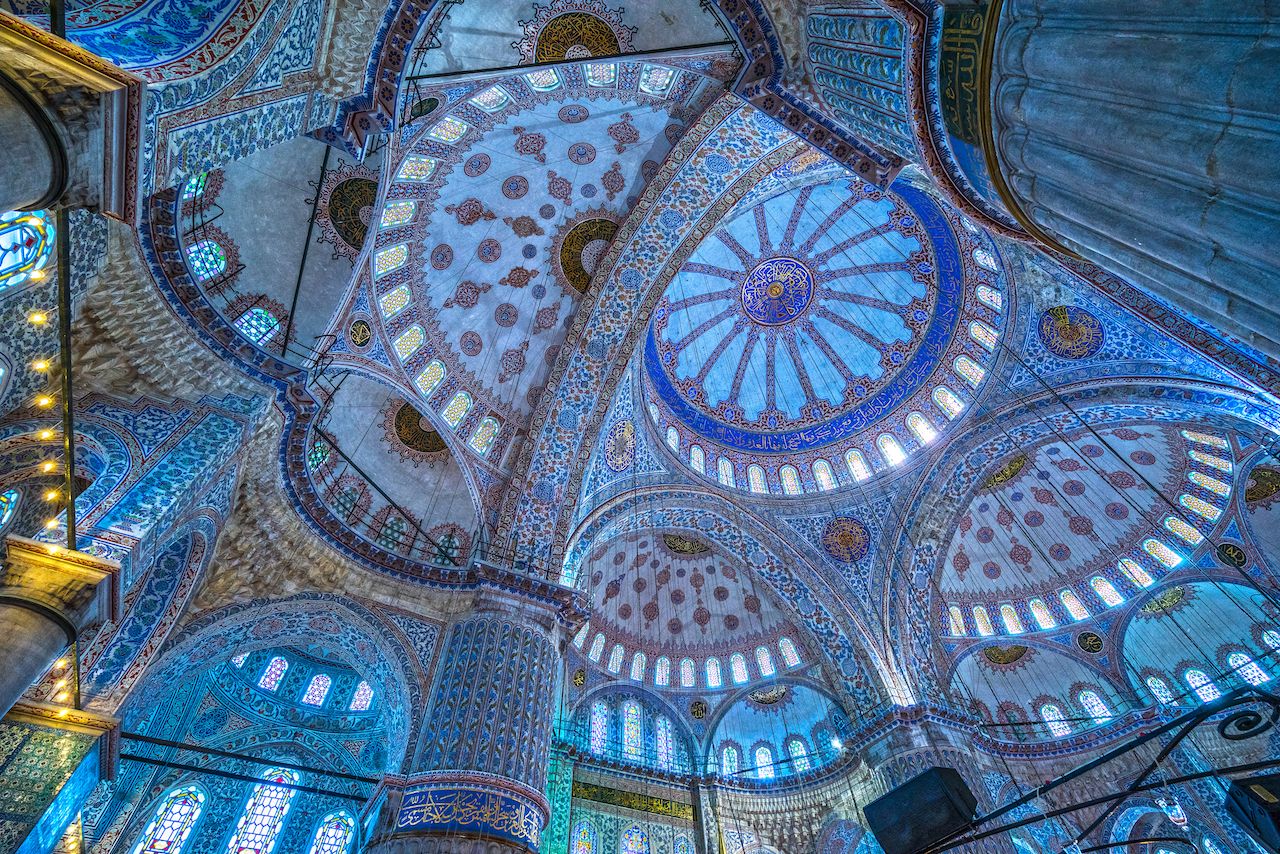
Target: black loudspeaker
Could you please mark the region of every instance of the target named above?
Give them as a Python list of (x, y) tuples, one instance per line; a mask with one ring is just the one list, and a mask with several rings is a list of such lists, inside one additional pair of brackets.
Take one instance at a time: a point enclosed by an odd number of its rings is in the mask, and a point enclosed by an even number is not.
[(1233, 780), (1226, 801), (1227, 811), (1266, 851), (1276, 854), (1280, 851), (1280, 773), (1256, 777)]
[(869, 828), (886, 854), (916, 854), (942, 838), (965, 828), (974, 817), (978, 801), (958, 772), (952, 768), (932, 767), (867, 805), (864, 811)]

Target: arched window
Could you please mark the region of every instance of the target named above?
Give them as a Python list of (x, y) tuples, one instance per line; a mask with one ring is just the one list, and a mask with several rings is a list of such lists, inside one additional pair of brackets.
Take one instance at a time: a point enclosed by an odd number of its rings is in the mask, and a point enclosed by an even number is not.
[(1086, 619), (1090, 616), (1088, 611), (1083, 605), (1073, 590), (1065, 589), (1060, 592), (1060, 600), (1070, 616), (1073, 620), (1078, 621)]
[(375, 277), (380, 277), (396, 269), (405, 264), (408, 258), (407, 245), (402, 243), (379, 250), (374, 256)]
[(424, 397), (429, 397), (446, 377), (446, 368), (440, 360), (431, 360), (415, 380), (415, 384)]
[(1079, 693), (1078, 700), (1080, 704), (1095, 722), (1099, 724), (1104, 723), (1112, 718), (1112, 714), (1106, 704), (1094, 690), (1086, 690)]
[(1170, 516), (1163, 519), (1163, 526), (1184, 541), (1193, 546), (1199, 545), (1204, 539), (1203, 535), (1192, 526), (1182, 519)]
[(705, 453), (699, 445), (693, 444), (690, 449), (690, 465), (698, 474), (705, 474)]
[(430, 177), (437, 165), (437, 160), (419, 155), (409, 155), (403, 162), (397, 174), (397, 180), (420, 182), (425, 181)]
[(1010, 634), (1019, 634), (1023, 632), (1024, 628), (1020, 618), (1015, 608), (1012, 604), (1004, 603), (1000, 607), (1001, 618), (1006, 630)]
[(1233, 470), (1233, 465), (1231, 461), (1211, 454), (1207, 454), (1196, 450), (1188, 451), (1188, 456), (1194, 461), (1223, 472), (1229, 473)]
[(1142, 542), (1142, 549), (1162, 564), (1167, 568), (1172, 569), (1178, 566), (1184, 560), (1167, 545), (1150, 537)]
[(766, 677), (773, 676), (776, 670), (771, 654), (768, 648), (761, 646), (756, 649), (755, 654), (758, 668), (762, 677)]
[(987, 611), (983, 605), (975, 605), (972, 610), (976, 627), (980, 636), (990, 636), (994, 634), (994, 630)]
[(388, 516), (380, 528), (376, 541), (382, 547), (389, 550), (398, 550), (405, 541), (407, 530), (407, 523), (401, 516)]
[(1273, 630), (1265, 630), (1262, 635), (1263, 642), (1272, 649), (1280, 650), (1280, 632)]
[(972, 386), (976, 387), (980, 385), (985, 377), (985, 370), (969, 357), (965, 355), (960, 355), (953, 362), (956, 373)]
[(986, 285), (979, 285), (976, 289), (977, 298), (989, 307), (997, 311), (1002, 310), (1002, 296), (1000, 292)]
[(588, 621), (582, 625), (575, 635), (573, 641), (574, 644), (577, 648), (582, 649), (589, 634), (590, 630), (590, 622)]
[(1224, 854), (1221, 848), (1214, 843), (1211, 838), (1206, 836), (1202, 840), (1202, 844), (1203, 854)]
[(1109, 581), (1099, 576), (1096, 576), (1090, 579), (1090, 585), (1101, 601), (1108, 607), (1114, 607), (1123, 603), (1124, 599)]
[(187, 247), (187, 257), (190, 270), (192, 274), (198, 282), (205, 282), (213, 279), (225, 272), (227, 265), (227, 256), (225, 250), (216, 242), (210, 239), (202, 239)]
[(1204, 671), (1197, 669), (1189, 669), (1184, 674), (1184, 679), (1202, 701), (1206, 703), (1216, 700), (1221, 697), (1221, 692)]
[(55, 231), (51, 221), (44, 211), (11, 211), (0, 215), (0, 291), (43, 278), (45, 274), (44, 269), (51, 257), (55, 244), (54, 237)]
[(19, 502), (20, 498), (20, 493), (15, 489), (9, 489), (0, 494), (0, 530), (3, 530), (8, 524), (12, 518)]
[(1222, 450), (1229, 450), (1229, 444), (1225, 439), (1201, 432), (1189, 430), (1180, 430), (1180, 435), (1187, 440)]
[(1056, 620), (1042, 599), (1038, 598), (1033, 598), (1029, 603), (1029, 609), (1032, 615), (1040, 629), (1051, 629), (1057, 626)]
[(299, 778), (295, 772), (282, 769), (270, 769), (264, 776), (265, 782), (255, 786), (229, 842), (227, 850), (230, 854), (243, 854), (248, 851), (254, 854), (270, 854), (281, 830), (294, 793), (293, 789), (280, 784), (296, 785)]
[(646, 63), (642, 68), (639, 84), (640, 90), (650, 95), (661, 96), (669, 90), (675, 77), (675, 71), (669, 67)]
[(472, 449), (482, 456), (487, 456), (500, 430), (500, 425), (497, 419), (487, 415), (479, 422), (468, 443)]
[(779, 470), (779, 476), (784, 494), (795, 495), (799, 494), (803, 491), (799, 476), (798, 470), (793, 466), (788, 464), (782, 466)]
[(379, 299), (379, 304), (382, 315), (386, 318), (390, 318), (405, 308), (411, 299), (411, 294), (407, 285), (400, 285), (384, 294)]
[(673, 770), (675, 761), (672, 724), (669, 719), (660, 715), (655, 721), (655, 750), (658, 767), (663, 770)]
[(632, 700), (626, 700), (622, 706), (622, 717), (623, 747), (624, 753), (629, 759), (638, 760), (642, 757), (643, 749), (642, 718), (639, 704)]
[(325, 674), (316, 674), (312, 678), (301, 700), (305, 704), (319, 707), (323, 704), (331, 685), (331, 678)]
[(994, 255), (986, 249), (980, 247), (973, 250), (973, 258), (978, 265), (990, 271), (994, 272), (998, 270), (998, 266)]
[(802, 773), (807, 772), (810, 768), (810, 762), (807, 750), (803, 741), (797, 737), (789, 739), (786, 746), (794, 769), (798, 773)]
[(385, 204), (379, 224), (379, 228), (385, 229), (398, 227), (412, 220), (416, 212), (417, 203), (413, 200), (401, 200)]
[(275, 656), (270, 661), (261, 675), (258, 684), (260, 688), (274, 692), (278, 687), (289, 666), (288, 660), (280, 656)]
[(655, 664), (655, 683), (657, 686), (664, 687), (668, 685), (670, 680), (670, 662), (668, 658), (664, 656), (658, 658)]
[(248, 657), (247, 653), (235, 656), (232, 660), (233, 665), (237, 668), (242, 668)]
[(601, 700), (597, 700), (592, 707), (590, 719), (590, 749), (593, 754), (599, 756), (604, 754), (607, 743), (608, 722), (609, 710), (607, 704)]
[(758, 779), (765, 780), (772, 780), (775, 775), (772, 752), (768, 746), (762, 745), (756, 748), (755, 754), (756, 774)]
[(329, 459), (330, 453), (330, 446), (322, 440), (317, 439), (312, 444), (307, 456), (308, 467), (313, 470), (317, 469), (321, 466)]
[(596, 845), (597, 836), (596, 831), (592, 823), (584, 819), (578, 822), (574, 829), (572, 838), (573, 844), (572, 854), (597, 854)]
[(453, 397), (441, 413), (442, 417), (450, 427), (456, 429), (463, 420), (471, 408), (472, 404), (472, 398), (467, 392), (459, 391)]
[(680, 666), (680, 674), (681, 686), (687, 688), (695, 687), (695, 679), (694, 662), (690, 658), (681, 659)]
[(851, 449), (845, 452), (845, 458), (846, 466), (853, 478), (857, 481), (865, 481), (871, 477), (872, 473), (863, 454), (859, 450)]
[(735, 486), (735, 479), (733, 465), (726, 457), (719, 457), (717, 463), (718, 478), (721, 484), (731, 487)]
[(995, 351), (998, 342), (996, 332), (986, 324), (974, 319), (969, 326), (969, 333), (972, 338), (989, 351)]
[(351, 816), (344, 811), (332, 812), (324, 817), (316, 831), (309, 854), (345, 854), (353, 836), (355, 824)]
[(1222, 511), (1197, 496), (1186, 494), (1182, 494), (1179, 498), (1179, 503), (1183, 506), (1207, 520), (1211, 522), (1216, 522), (1220, 517)]
[(801, 662), (797, 647), (791, 639), (787, 637), (781, 637), (778, 642), (779, 647), (783, 660), (787, 667), (797, 667)]
[(607, 669), (611, 672), (617, 674), (621, 668), (624, 650), (621, 644), (615, 644), (611, 651), (607, 664)]
[(949, 623), (949, 631), (952, 636), (961, 637), (965, 635), (966, 629), (963, 612), (958, 606), (953, 605), (948, 607)]
[(1154, 581), (1153, 577), (1140, 565), (1131, 559), (1123, 558), (1118, 561), (1118, 565), (1122, 573), (1136, 586), (1144, 588), (1150, 586)]
[(745, 658), (741, 653), (735, 653), (730, 656), (730, 669), (732, 678), (735, 684), (743, 684), (748, 681), (748, 673)]
[(720, 662), (716, 657), (710, 657), (705, 663), (706, 685), (710, 688), (719, 688), (722, 684), (722, 674)]
[(1230, 654), (1227, 659), (1228, 664), (1232, 671), (1249, 684), (1256, 686), (1270, 681), (1270, 676), (1262, 670), (1260, 666), (1247, 654), (1238, 651)]
[(906, 456), (900, 444), (896, 438), (887, 434), (881, 434), (877, 440), (877, 445), (883, 458), (891, 467), (899, 464), (905, 460)]
[(630, 678), (634, 681), (643, 681), (647, 662), (645, 654), (641, 651), (637, 651), (633, 656), (630, 671)]
[(147, 826), (140, 840), (132, 854), (180, 854), (193, 827), (200, 815), (205, 799), (204, 793), (194, 785), (171, 790), (161, 802), (152, 821)]
[(1041, 718), (1047, 725), (1052, 735), (1056, 737), (1063, 737), (1071, 734), (1072, 730), (1070, 725), (1066, 721), (1060, 707), (1055, 704), (1049, 703), (1041, 706), (1040, 713)]
[(1155, 675), (1147, 676), (1144, 682), (1157, 702), (1166, 705), (1173, 705), (1175, 701), (1172, 693), (1167, 683), (1161, 678)]
[(817, 459), (812, 465), (812, 472), (814, 480), (820, 490), (827, 491), (836, 488), (837, 482), (832, 466), (826, 459)]
[(650, 854), (649, 842), (646, 832), (638, 825), (633, 825), (621, 835), (619, 854)]
[(909, 429), (921, 445), (927, 445), (937, 438), (937, 431), (924, 415), (918, 412), (913, 412), (907, 416), (906, 423)]
[(281, 326), (280, 320), (269, 310), (260, 306), (253, 306), (246, 310), (234, 321), (234, 325), (243, 336), (254, 344), (261, 346), (269, 343)]
[(349, 706), (349, 711), (365, 711), (370, 708), (373, 698), (373, 690), (366, 681), (362, 680), (357, 686)]
[(725, 746), (722, 751), (722, 759), (721, 776), (729, 776), (737, 774), (739, 770), (739, 758), (737, 750), (732, 746)]
[(752, 492), (763, 494), (768, 492), (764, 471), (759, 465), (753, 464), (748, 466), (748, 481), (749, 487)]
[(940, 385), (934, 389), (932, 396), (935, 403), (949, 419), (954, 419), (963, 411), (964, 403), (953, 391), (946, 386)]
[(593, 640), (592, 645), (588, 653), (588, 657), (594, 662), (599, 662), (602, 654), (605, 641), (604, 633), (598, 633)]
[(525, 74), (525, 78), (531, 88), (540, 92), (553, 90), (560, 85), (560, 77), (554, 68), (545, 68)]
[(673, 427), (669, 426), (666, 431), (666, 442), (673, 451), (678, 450), (679, 444), (679, 435), (677, 430)]
[(1210, 475), (1197, 471), (1193, 470), (1188, 473), (1188, 477), (1193, 483), (1218, 496), (1224, 498), (1229, 496), (1230, 492), (1230, 485), (1223, 481)]

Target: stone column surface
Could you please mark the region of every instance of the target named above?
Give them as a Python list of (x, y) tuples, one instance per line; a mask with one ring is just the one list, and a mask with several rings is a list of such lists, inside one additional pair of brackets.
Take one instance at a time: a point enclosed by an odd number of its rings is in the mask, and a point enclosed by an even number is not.
[(42, 543), (11, 535), (6, 540), (7, 555), (0, 569), (0, 627), (4, 640), (0, 647), (0, 712), (7, 713), (27, 688), (48, 669), (85, 626), (118, 616), (118, 564), (48, 543)]
[(995, 37), (991, 79), (992, 131), (1002, 177), (1024, 216), (1065, 247), (1271, 355), (1280, 355), (1280, 303), (1276, 299), (1276, 271), (1280, 264), (1280, 8), (1276, 0), (1128, 0), (1005, 0)]
[(55, 163), (56, 151), (51, 151), (48, 139), (39, 124), (42, 117), (32, 112), (43, 110), (38, 104), (18, 88), (18, 84), (5, 74), (0, 80), (0, 151), (4, 151), (4, 157), (0, 159), (0, 212), (31, 208), (44, 202), (50, 194), (58, 191)]
[(451, 626), (443, 646), (421, 745), (408, 775), (384, 784), (385, 796), (372, 802), (380, 817), (367, 851), (383, 854), (457, 854), (477, 852), (536, 854), (550, 812), (545, 796), (554, 716), (563, 665), (563, 653), (572, 625), (564, 619), (579, 607), (572, 591), (544, 582), (517, 584), (515, 577), (500, 583), (482, 582), (470, 611)]

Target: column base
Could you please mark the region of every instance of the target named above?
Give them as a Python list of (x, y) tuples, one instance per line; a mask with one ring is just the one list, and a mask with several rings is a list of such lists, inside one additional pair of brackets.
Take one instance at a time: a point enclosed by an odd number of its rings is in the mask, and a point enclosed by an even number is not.
[(549, 810), (543, 795), (515, 781), (476, 772), (438, 772), (415, 776), (393, 786), (384, 784), (385, 797), (374, 796), (381, 814), (381, 829), (365, 850), (387, 854), (447, 854), (490, 854), (538, 854), (541, 834), (548, 819)]

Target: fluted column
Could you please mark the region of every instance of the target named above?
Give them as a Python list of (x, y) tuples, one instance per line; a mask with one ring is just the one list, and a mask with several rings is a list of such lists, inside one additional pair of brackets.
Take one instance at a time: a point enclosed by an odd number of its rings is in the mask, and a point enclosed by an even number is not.
[(48, 669), (85, 626), (118, 616), (118, 564), (57, 546), (13, 536), (6, 538), (7, 555), (0, 571), (0, 622), (4, 635), (0, 648), (0, 713), (7, 713), (27, 688)]
[(1003, 0), (991, 56), (991, 133), (1006, 202), (1029, 229), (1274, 355), (1280, 355), (1280, 305), (1276, 299), (1276, 271), (1280, 264), (1280, 128), (1277, 92), (1280, 85), (1280, 4), (1273, 0), (1131, 0)]

